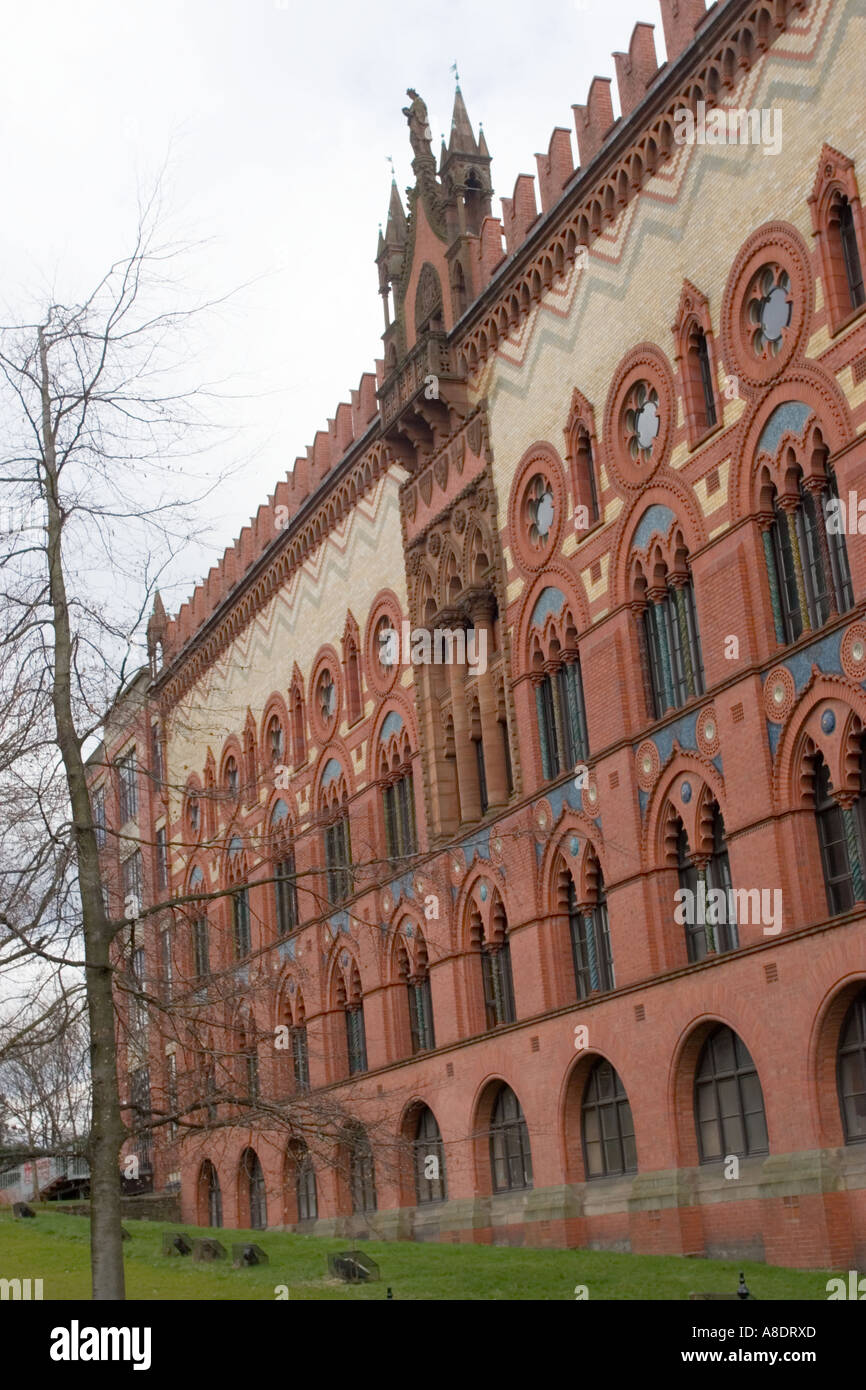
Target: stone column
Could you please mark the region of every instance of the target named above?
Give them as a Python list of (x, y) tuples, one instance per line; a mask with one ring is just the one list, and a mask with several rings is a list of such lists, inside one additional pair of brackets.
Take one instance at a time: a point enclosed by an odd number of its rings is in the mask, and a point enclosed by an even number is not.
[(758, 517), (758, 524), (760, 529), (768, 578), (775, 634), (778, 642), (784, 646), (786, 639), (778, 583), (775, 556), (771, 531), (775, 518), (773, 513), (761, 513)]
[(824, 495), (827, 481), (823, 478), (814, 476), (804, 480), (804, 488), (812, 497), (816, 515), (816, 527), (819, 551), (826, 580), (826, 589), (829, 608), (828, 621), (838, 614), (838, 609), (827, 535), (824, 505)]
[(811, 630), (812, 626), (808, 610), (802, 560), (796, 526), (796, 513), (801, 501), (799, 494), (780, 496), (779, 505), (785, 516), (793, 561), (798, 599), (804, 632)]
[(683, 661), (688, 697), (694, 697), (697, 692), (695, 675), (692, 661), (685, 601), (685, 589), (689, 582), (689, 574), (677, 572), (670, 575), (668, 584), (673, 592), (677, 624)]
[(655, 635), (661, 669), (662, 687), (663, 715), (668, 709), (676, 706), (673, 688), (673, 679), (670, 662), (670, 652), (661, 605), (667, 598), (667, 588), (649, 589), (647, 596), (649, 603), (648, 611)]
[(860, 852), (855, 813), (853, 807), (855, 798), (848, 794), (842, 794), (835, 797), (840, 806), (849, 862), (854, 903), (864, 902), (864, 878)]

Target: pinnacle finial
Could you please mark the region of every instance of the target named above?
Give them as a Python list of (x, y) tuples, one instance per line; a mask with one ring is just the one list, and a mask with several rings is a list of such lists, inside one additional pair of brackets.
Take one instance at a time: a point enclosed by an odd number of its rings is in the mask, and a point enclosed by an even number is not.
[(458, 89), (459, 89), (460, 81), (458, 67), (456, 59), (449, 70), (455, 74), (455, 82)]

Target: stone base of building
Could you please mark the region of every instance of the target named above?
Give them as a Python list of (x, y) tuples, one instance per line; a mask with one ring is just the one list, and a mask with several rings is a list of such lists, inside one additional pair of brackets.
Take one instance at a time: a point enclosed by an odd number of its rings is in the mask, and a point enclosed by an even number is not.
[(567, 1185), (448, 1201), (428, 1206), (379, 1211), (272, 1228), (319, 1236), (375, 1240), (404, 1240), (600, 1250), (755, 1261), (794, 1268), (834, 1270), (866, 1267), (866, 1145), (740, 1160), (738, 1177), (725, 1178), (723, 1164), (599, 1180), (579, 1186)]

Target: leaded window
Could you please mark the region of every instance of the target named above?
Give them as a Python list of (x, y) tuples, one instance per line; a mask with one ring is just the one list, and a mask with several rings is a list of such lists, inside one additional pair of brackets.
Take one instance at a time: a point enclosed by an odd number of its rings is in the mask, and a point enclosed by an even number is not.
[(345, 1008), (345, 1020), (349, 1073), (351, 1075), (367, 1071), (367, 1058), (365, 1025), (363, 1003), (359, 1002), (347, 1004)]
[(633, 1119), (627, 1095), (617, 1072), (606, 1060), (600, 1060), (594, 1066), (587, 1080), (583, 1097), (581, 1115), (585, 1171), (587, 1179), (637, 1172), (637, 1161)]
[(695, 1117), (701, 1163), (711, 1162), (729, 1155), (745, 1157), (769, 1152), (767, 1129), (761, 1085), (753, 1060), (739, 1036), (726, 1026), (719, 1026), (707, 1037), (697, 1066), (695, 1084)]
[(435, 1116), (429, 1107), (423, 1105), (418, 1116), (413, 1144), (413, 1156), (416, 1198), (419, 1205), (446, 1200), (447, 1194), (446, 1185), (444, 1148), (440, 1131)]
[(511, 1088), (504, 1084), (497, 1094), (492, 1113), (489, 1137), (490, 1161), (493, 1191), (499, 1192), (531, 1188), (533, 1179), (530, 1146), (527, 1126), (519, 1101)]
[(578, 906), (575, 885), (570, 876), (568, 886), (568, 909), (570, 936), (577, 997), (585, 1000), (592, 992), (613, 990), (615, 983), (606, 898), (601, 867), (597, 866), (595, 902), (582, 907)]
[(846, 1144), (866, 1143), (866, 989), (862, 989), (850, 1006), (843, 1022), (839, 1041), (837, 1067), (838, 1092)]
[(274, 887), (278, 935), (285, 936), (298, 926), (298, 905), (295, 870), (295, 862), (293, 853), (289, 852), (274, 865)]
[(234, 945), (236, 958), (241, 959), (249, 955), (251, 947), (249, 892), (248, 887), (240, 887), (232, 896), (233, 928)]

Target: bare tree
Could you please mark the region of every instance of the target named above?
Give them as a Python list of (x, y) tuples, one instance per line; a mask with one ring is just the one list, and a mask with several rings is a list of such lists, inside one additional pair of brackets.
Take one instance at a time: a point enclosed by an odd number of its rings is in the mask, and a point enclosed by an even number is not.
[[(234, 1007), (251, 996), (230, 972), (211, 980), (203, 1005), (196, 980), (179, 981), (171, 1000), (133, 970), (134, 932), (227, 893), (199, 893), (142, 906), (136, 923), (110, 917), (104, 902), (99, 839), (88, 783), (105, 718), (142, 675), (144, 625), (161, 571), (201, 522), (195, 506), (218, 480), (196, 475), (194, 463), (209, 447), (204, 408), (214, 397), (191, 381), (188, 362), (203, 306), (184, 307), (174, 263), (187, 249), (158, 241), (158, 197), (142, 208), (135, 244), (80, 304), (49, 303), (33, 322), (0, 327), (0, 411), (6, 448), (0, 459), (0, 509), (7, 523), (0, 541), (0, 709), (8, 713), (0, 738), (0, 971), (6, 982), (5, 1020), (18, 1013), (19, 1049), (38, 1048), (56, 1000), (82, 980), (89, 1036), (92, 1289), (95, 1300), (124, 1298), (119, 1154), (130, 1135), (173, 1125), (189, 1135), (238, 1124), (316, 1145), (327, 1162), (352, 1133), (352, 1117), (337, 1097), (296, 1091), (290, 1101), (272, 1085), (267, 1098), (249, 1061), (262, 1038), (236, 1032)], [(131, 1008), (144, 1009), (201, 1064), (144, 1112), (120, 1092), (119, 1043), (129, 1043)], [(329, 914), (323, 884), (307, 883), (313, 905), (304, 922)], [(215, 1013), (224, 1024), (216, 1045), (209, 1042), (207, 1028)], [(393, 865), (370, 862), (369, 877), (389, 876)], [(21, 1029), (20, 1004), (26, 998), (31, 1022)]]
[(184, 362), (201, 306), (183, 307), (175, 264), (186, 248), (158, 241), (159, 193), (142, 207), (133, 251), (112, 265), (88, 297), (72, 306), (52, 301), (34, 322), (0, 327), (0, 405), (6, 449), (0, 463), (6, 533), (0, 564), (0, 704), (13, 711), (12, 726), (0, 741), (0, 776), (17, 804), (5, 811), (0, 837), (18, 852), (5, 860), (0, 905), (0, 966), (25, 972), (35, 958), (54, 971), (83, 969), (89, 1027), (92, 1104), (89, 1145), (91, 1171), (93, 1296), (101, 1300), (124, 1297), (118, 1154), (126, 1133), (118, 1095), (111, 948), (120, 924), (108, 921), (103, 905), (98, 848), (87, 784), (85, 749), (123, 684), (156, 577), (190, 531), (190, 499), (178, 498), (177, 460), (183, 456), (188, 477), (202, 445), (206, 393), (185, 380)]

